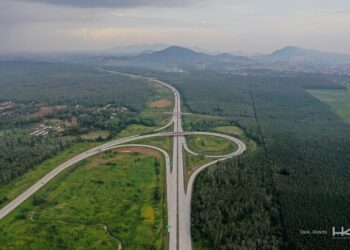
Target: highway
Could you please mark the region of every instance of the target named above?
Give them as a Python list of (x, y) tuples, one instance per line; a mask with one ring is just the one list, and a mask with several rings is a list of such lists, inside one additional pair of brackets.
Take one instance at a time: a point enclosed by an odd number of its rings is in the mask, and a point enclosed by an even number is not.
[[(240, 155), (246, 150), (246, 146), (243, 142), (236, 138), (223, 134), (207, 132), (198, 132), (196, 131), (184, 132), (182, 127), (181, 110), (181, 100), (179, 92), (172, 86), (166, 83), (152, 78), (111, 71), (103, 70), (106, 72), (147, 80), (164, 85), (172, 91), (174, 95), (174, 107), (170, 121), (164, 127), (154, 130), (153, 134), (140, 135), (136, 135), (112, 141), (96, 147), (78, 155), (58, 166), (21, 194), (0, 210), (0, 220), (10, 213), (27, 199), (64, 170), (83, 160), (105, 151), (115, 148), (135, 146), (151, 148), (159, 151), (164, 155), (166, 162), (167, 200), (168, 213), (169, 239), (168, 250), (192, 250), (191, 233), (191, 204), (193, 184), (198, 174), (206, 168), (226, 159)], [(191, 176), (187, 186), (187, 190), (185, 190), (184, 175), (184, 165), (183, 148), (193, 154), (197, 154), (189, 149), (186, 142), (186, 136), (191, 135), (207, 135), (220, 137), (231, 141), (238, 146), (236, 151), (226, 155), (218, 156), (208, 156), (216, 159), (198, 168)], [(148, 145), (130, 144), (133, 141), (155, 137), (163, 137), (168, 136), (173, 137), (173, 153), (171, 163), (168, 153), (162, 149)], [(174, 132), (158, 132), (172, 125), (174, 124)]]

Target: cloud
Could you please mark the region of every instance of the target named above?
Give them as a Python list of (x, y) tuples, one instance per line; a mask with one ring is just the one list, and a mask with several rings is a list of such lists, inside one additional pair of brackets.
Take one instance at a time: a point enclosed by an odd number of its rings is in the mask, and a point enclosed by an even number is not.
[(8, 1), (0, 2), (0, 26), (6, 26), (19, 24), (40, 23), (44, 22), (47, 23), (74, 23), (81, 22), (79, 23), (90, 22), (96, 22), (96, 20), (101, 18), (105, 16), (105, 12), (92, 11), (88, 9), (79, 9), (53, 6), (34, 3), (24, 3), (17, 1), (10, 2)]
[(197, 3), (201, 3), (209, 0), (16, 0), (14, 1), (28, 2), (32, 2), (48, 4), (57, 5), (69, 6), (87, 8), (93, 8), (116, 7), (121, 7), (125, 8), (134, 7), (143, 7), (147, 6), (158, 7), (179, 7), (191, 5)]
[(335, 14), (350, 14), (350, 9), (339, 9), (332, 12)]

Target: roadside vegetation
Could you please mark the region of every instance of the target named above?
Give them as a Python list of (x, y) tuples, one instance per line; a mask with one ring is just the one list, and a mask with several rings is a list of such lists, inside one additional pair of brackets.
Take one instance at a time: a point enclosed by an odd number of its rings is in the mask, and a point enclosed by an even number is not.
[(1, 249), (136, 249), (163, 249), (166, 245), (166, 225), (167, 221), (166, 210), (166, 194), (164, 178), (164, 160), (161, 154), (155, 151), (141, 148), (125, 148), (106, 152), (88, 159), (64, 172), (23, 204), (6, 218), (0, 222)]
[(252, 151), (254, 151), (257, 147), (257, 146), (256, 142), (251, 139), (247, 137), (243, 130), (240, 127), (231, 125), (232, 126), (219, 126), (212, 129), (213, 132), (215, 132), (229, 135), (240, 139), (246, 144), (247, 148), (247, 150)]
[(225, 155), (233, 152), (237, 149), (237, 145), (234, 143), (224, 138), (216, 137), (217, 136), (199, 135), (192, 135), (187, 137), (187, 141), (189, 149), (196, 153), (204, 155)]
[(215, 160), (213, 158), (209, 158), (204, 156), (205, 155), (194, 155), (184, 150), (183, 156), (184, 154), (185, 158), (185, 166), (187, 170), (187, 174), (189, 178), (190, 176), (194, 170), (208, 162)]
[(110, 134), (109, 131), (101, 130), (99, 131), (93, 131), (86, 134), (84, 134), (80, 136), (82, 140), (90, 140), (94, 141), (100, 139), (100, 140), (104, 140), (109, 137)]
[(184, 173), (183, 171), (184, 178), (184, 182), (185, 190), (187, 190), (188, 184), (188, 182), (193, 172), (200, 167), (210, 162), (215, 160), (215, 159), (203, 156), (204, 155), (194, 155), (190, 153), (185, 150), (183, 150), (184, 162)]
[[(169, 155), (170, 157), (173, 149), (172, 146), (173, 146), (172, 141), (173, 143), (173, 139), (170, 135), (169, 137), (157, 137), (144, 139), (133, 141), (132, 144), (143, 144), (158, 147), (165, 150), (165, 151), (169, 153)], [(131, 143), (126, 143), (129, 144)]]

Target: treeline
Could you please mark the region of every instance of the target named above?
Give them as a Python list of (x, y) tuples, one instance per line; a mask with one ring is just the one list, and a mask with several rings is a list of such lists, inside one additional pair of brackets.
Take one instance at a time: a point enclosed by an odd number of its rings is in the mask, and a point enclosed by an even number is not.
[(0, 137), (0, 186), (9, 182), (13, 179), (21, 175), (31, 168), (56, 154), (58, 152), (71, 144), (75, 140), (71, 137), (62, 137), (58, 138), (48, 137), (35, 137), (6, 133)]
[(247, 249), (279, 249), (281, 246), (282, 231), (278, 206), (276, 203), (273, 184), (269, 175), (269, 162), (263, 154), (259, 152), (250, 152), (239, 158), (220, 163), (218, 167), (209, 168), (199, 176), (195, 184), (192, 205), (192, 229), (194, 242), (196, 242), (194, 248), (204, 250), (208, 249), (224, 250)]
[(111, 104), (118, 106), (124, 106), (135, 111), (139, 111), (143, 108), (146, 101), (154, 92), (151, 86), (144, 81), (106, 72), (87, 66), (83, 66), (72, 64), (46, 63), (23, 62), (19, 63), (13, 62), (0, 62), (0, 85), (1, 89), (0, 96), (0, 102), (9, 100), (22, 103), (44, 103), (48, 105), (74, 105), (78, 104), (93, 107)]
[(156, 125), (154, 120), (147, 119), (141, 118), (135, 115), (131, 114), (125, 114), (117, 116), (112, 119), (108, 116), (103, 118), (103, 116), (94, 114), (88, 114), (83, 116), (81, 120), (79, 120), (79, 125), (70, 129), (66, 130), (64, 134), (67, 135), (79, 135), (87, 133), (90, 131), (99, 130), (105, 130), (109, 131), (109, 135), (107, 139), (111, 139), (128, 126), (133, 124), (137, 124), (151, 127)]
[(194, 119), (190, 117), (183, 116), (183, 126), (186, 132), (187, 131), (212, 131), (213, 128), (220, 126), (231, 126), (231, 125), (240, 127), (244, 132), (247, 137), (253, 140), (260, 145), (261, 145), (261, 138), (257, 132), (257, 131), (247, 127), (243, 126), (238, 122), (234, 120), (226, 119), (227, 120), (211, 119), (206, 120), (202, 119)]

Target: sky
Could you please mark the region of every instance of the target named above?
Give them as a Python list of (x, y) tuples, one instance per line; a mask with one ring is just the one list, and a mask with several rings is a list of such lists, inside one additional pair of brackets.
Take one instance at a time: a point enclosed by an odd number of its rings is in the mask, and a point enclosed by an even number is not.
[(319, 50), (346, 53), (350, 53), (350, 1), (346, 0), (202, 0), (0, 0), (0, 53), (38, 52), (81, 51), (105, 50), (114, 47), (138, 44), (146, 44), (161, 43), (191, 47), (196, 47), (215, 52), (229, 52), (268, 53), (279, 48), (290, 45)]

